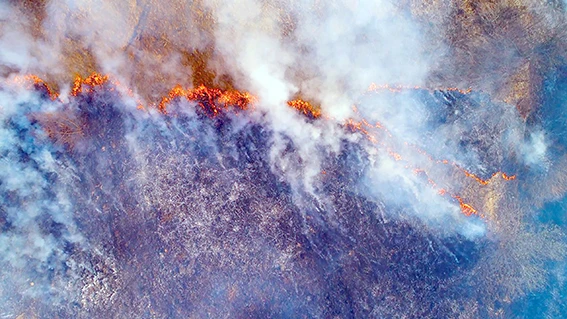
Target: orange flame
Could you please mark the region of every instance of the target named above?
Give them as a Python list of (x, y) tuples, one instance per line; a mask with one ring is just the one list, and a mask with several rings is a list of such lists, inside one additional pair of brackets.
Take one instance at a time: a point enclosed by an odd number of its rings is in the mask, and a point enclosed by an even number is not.
[(296, 99), (294, 100), (288, 101), (287, 104), (291, 107), (299, 111), (308, 117), (315, 119), (319, 118), (321, 116), (321, 112), (320, 109), (316, 108), (310, 103), (306, 101), (300, 99)]
[[(515, 179), (517, 175), (508, 175), (503, 172), (497, 172), (492, 175), (490, 179), (484, 180), (462, 168), (457, 164), (446, 159), (440, 160), (435, 159), (425, 151), (414, 145), (406, 142), (403, 143), (413, 148), (419, 153), (423, 155), (431, 162), (436, 164), (449, 165), (461, 172), (465, 174), (465, 176), (473, 179), (481, 185), (488, 185), (495, 176), (500, 175), (505, 180), (510, 181)], [(428, 183), (435, 189), (437, 189), (437, 193), (441, 196), (449, 195), (458, 200), (462, 213), (468, 216), (474, 214), (483, 217), (471, 204), (465, 202), (462, 197), (443, 188), (438, 188), (434, 180), (430, 178), (428, 173), (424, 169), (413, 167), (413, 173), (417, 175), (420, 174), (424, 174), (427, 178)], [(374, 142), (376, 141), (375, 134), (371, 133), (370, 128), (374, 128), (388, 132), (387, 137), (394, 138), (383, 125), (379, 123), (373, 126), (367, 123), (367, 121), (363, 120), (357, 122), (349, 118), (346, 123), (347, 127), (354, 131), (357, 131), (365, 135), (370, 140)], [(401, 161), (406, 162), (400, 154), (392, 150), (385, 141), (379, 144), (384, 147), (389, 156), (393, 158), (396, 161)], [(407, 165), (403, 166), (408, 169), (412, 169), (412, 165)], [(356, 107), (352, 107), (356, 114), (357, 110)]]
[(256, 98), (250, 94), (246, 92), (242, 92), (234, 90), (230, 90), (222, 93), (218, 100), (219, 103), (223, 104), (226, 109), (230, 105), (235, 106), (242, 110), (246, 110), (249, 106), (251, 104), (256, 101)]
[(208, 88), (201, 84), (198, 88), (184, 90), (181, 85), (177, 85), (171, 89), (167, 96), (162, 97), (157, 109), (166, 114), (167, 105), (177, 98), (185, 97), (187, 100), (195, 102), (202, 108), (210, 111), (213, 115), (217, 115), (222, 108), (227, 109), (230, 105), (242, 110), (245, 110), (256, 100), (254, 96), (246, 92), (242, 92), (234, 90), (223, 91), (215, 88)]
[(462, 213), (466, 215), (466, 216), (470, 216), (474, 214), (474, 215), (478, 214), (477, 210), (473, 208), (470, 204), (464, 202), (462, 198), (461, 197), (457, 195), (453, 195), (454, 198), (458, 200)]
[(187, 92), (178, 84), (171, 89), (167, 96), (162, 97), (160, 102), (158, 105), (158, 110), (163, 113), (166, 113), (166, 110), (167, 104), (171, 103), (174, 99), (179, 98), (185, 96), (187, 96)]
[[(470, 204), (466, 203), (461, 196), (455, 194), (451, 194), (450, 192), (443, 188), (437, 188), (437, 184), (429, 177), (428, 173), (424, 169), (416, 168), (412, 171), (416, 174), (422, 174), (426, 176), (429, 184), (435, 189), (437, 189), (437, 195), (444, 196), (449, 195), (458, 201), (462, 213), (467, 216), (478, 215), (478, 211)], [(483, 217), (482, 215), (479, 216)]]
[[(507, 175), (506, 173), (499, 171), (495, 173), (489, 178), (486, 180), (484, 180), (474, 174), (459, 166), (458, 164), (445, 159), (441, 160), (437, 160), (435, 159), (425, 151), (414, 145), (411, 145), (417, 152), (425, 156), (431, 161), (438, 164), (451, 165), (461, 171), (465, 176), (473, 179), (477, 182), (482, 185), (486, 185), (490, 184), (490, 180), (492, 180), (495, 176), (499, 175), (505, 180), (510, 181), (516, 179), (516, 175)], [(404, 144), (409, 145), (408, 142)]]
[(102, 75), (98, 73), (94, 72), (87, 78), (83, 79), (79, 76), (76, 77), (73, 83), (71, 90), (71, 95), (76, 96), (83, 92), (83, 86), (88, 86), (85, 88), (87, 92), (92, 92), (93, 89), (98, 86), (101, 86), (107, 82), (109, 78), (107, 75)]
[[(183, 97), (190, 101), (196, 102), (200, 107), (210, 112), (212, 116), (217, 115), (222, 109), (226, 109), (231, 106), (245, 111), (257, 99), (249, 93), (235, 90), (228, 90), (224, 91), (216, 88), (209, 88), (203, 85), (190, 89), (185, 89), (179, 84), (171, 89), (166, 96), (162, 97), (156, 108), (165, 115), (167, 106), (176, 99)], [(79, 76), (74, 80), (70, 95), (76, 96), (83, 92), (88, 93), (93, 92), (94, 88), (105, 84), (109, 80), (109, 76), (95, 73), (84, 79)], [(364, 119), (357, 121), (349, 118), (344, 125), (351, 130), (362, 133), (370, 142), (377, 144), (377, 138), (374, 133), (376, 129), (386, 132), (389, 138), (393, 138), (389, 131), (381, 124), (372, 125)], [(436, 164), (451, 165), (464, 173), (466, 177), (472, 178), (481, 185), (488, 185), (493, 177), (500, 174), (503, 179), (509, 181), (516, 179), (516, 175), (508, 175), (502, 172), (494, 173), (489, 179), (484, 180), (453, 163), (447, 160), (436, 160), (426, 152), (414, 146), (417, 151)], [(427, 178), (428, 183), (435, 189), (440, 196), (449, 195), (458, 201), (462, 212), (467, 216), (478, 214), (477, 210), (465, 201), (458, 195), (452, 194), (446, 189), (438, 188), (434, 180), (429, 177), (427, 172), (420, 168), (413, 168), (414, 174), (424, 174)], [(321, 110), (310, 103), (300, 99), (288, 101), (288, 105), (310, 118), (317, 119), (322, 116)], [(38, 86), (46, 90), (52, 100), (58, 99), (59, 94), (50, 88), (48, 84), (36, 75), (28, 75), (14, 78), (15, 82), (21, 84), (31, 84), (36, 87)], [(425, 89), (418, 86), (405, 86), (377, 85), (373, 83), (369, 86), (368, 91), (388, 90), (392, 92), (400, 92), (404, 90)], [(388, 147), (385, 142), (379, 144), (385, 147), (388, 154), (396, 161), (405, 161), (401, 155)], [(437, 90), (457, 91), (463, 94), (471, 93), (471, 89), (464, 90), (452, 87)], [(132, 91), (127, 89), (126, 93), (133, 97)], [(143, 105), (139, 102), (138, 109), (144, 109)], [(117, 81), (112, 83), (117, 87), (120, 85)], [(410, 164), (404, 167), (411, 169)], [(352, 107), (356, 113), (356, 107)], [(324, 170), (321, 174), (327, 174)], [(405, 145), (410, 145), (406, 141)]]
[(378, 142), (377, 138), (372, 134), (368, 130), (373, 127), (373, 126), (369, 124), (366, 120), (362, 120), (357, 122), (352, 119), (347, 119), (345, 126), (354, 132), (356, 131), (361, 133), (370, 141), (375, 144)]
[(473, 174), (463, 169), (461, 169), (466, 176), (475, 180), (480, 184), (483, 185), (488, 185), (492, 179), (496, 176), (500, 175), (503, 179), (509, 181), (514, 180), (516, 179), (516, 175), (508, 175), (500, 171), (493, 174), (489, 179), (485, 180), (484, 180)]
[(71, 95), (73, 96), (77, 96), (82, 90), (82, 84), (83, 82), (81, 77), (79, 76), (77, 76), (73, 83), (73, 85), (71, 91)]
[(59, 96), (59, 94), (53, 90), (51, 88), (44, 80), (35, 75), (25, 75), (23, 76), (18, 76), (14, 77), (13, 81), (18, 84), (26, 87), (30, 89), (35, 86), (44, 89), (52, 101), (56, 101)]
[(391, 150), (388, 150), (388, 154), (396, 161), (400, 161), (402, 160), (402, 156), (399, 154)]

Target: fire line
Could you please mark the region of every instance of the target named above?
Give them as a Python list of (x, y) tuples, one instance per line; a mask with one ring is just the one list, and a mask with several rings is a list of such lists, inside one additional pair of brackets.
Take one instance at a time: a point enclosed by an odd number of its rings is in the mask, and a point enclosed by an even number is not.
[[(257, 101), (256, 97), (247, 92), (243, 92), (236, 90), (223, 90), (216, 88), (209, 88), (204, 85), (185, 89), (179, 84), (171, 89), (154, 107), (163, 114), (167, 114), (167, 106), (177, 99), (184, 98), (195, 103), (211, 116), (215, 116), (231, 107), (241, 110), (246, 110)], [(396, 161), (404, 161), (403, 156), (389, 147), (383, 142), (379, 142), (378, 137), (371, 131), (380, 130), (386, 133), (389, 139), (393, 138), (389, 131), (380, 123), (373, 125), (364, 119), (357, 121), (349, 118), (343, 125), (352, 131), (361, 133), (371, 142), (385, 147), (388, 155)], [(77, 76), (72, 85), (70, 95), (74, 97), (79, 95), (92, 93), (96, 88), (104, 85), (110, 81), (110, 77), (96, 72), (85, 78)], [(436, 160), (422, 149), (415, 147), (417, 151), (436, 164), (451, 165), (461, 171), (465, 176), (474, 180), (483, 186), (488, 185), (493, 178), (499, 175), (506, 181), (516, 180), (516, 175), (509, 175), (503, 172), (496, 172), (489, 179), (485, 180), (462, 168), (457, 163), (452, 163), (447, 160)], [(46, 82), (36, 75), (27, 75), (23, 76), (16, 76), (11, 80), (16, 84), (24, 87), (43, 89), (53, 102), (59, 100), (59, 93), (52, 89)], [(470, 204), (464, 201), (462, 197), (437, 186), (435, 182), (423, 168), (413, 168), (414, 174), (425, 174), (430, 185), (437, 190), (437, 194), (441, 196), (449, 195), (458, 202), (462, 212), (465, 216), (479, 215), (478, 211)], [(302, 99), (296, 99), (287, 102), (288, 106), (296, 110), (310, 119), (318, 119), (322, 117), (321, 109)], [(424, 88), (417, 86), (403, 86), (379, 85), (372, 83), (366, 92), (374, 92), (385, 90), (396, 93), (406, 90), (419, 90)], [(465, 94), (469, 94), (471, 89), (464, 90), (452, 87), (439, 90), (455, 91)], [(130, 96), (134, 96), (131, 90), (126, 88), (124, 91)], [(118, 81), (113, 81), (112, 84), (117, 87), (122, 87)], [(142, 103), (138, 102), (138, 109), (146, 109)], [(357, 109), (353, 105), (353, 109), (357, 114)], [(405, 168), (411, 168), (411, 165), (406, 165)], [(410, 145), (406, 141), (404, 145)]]

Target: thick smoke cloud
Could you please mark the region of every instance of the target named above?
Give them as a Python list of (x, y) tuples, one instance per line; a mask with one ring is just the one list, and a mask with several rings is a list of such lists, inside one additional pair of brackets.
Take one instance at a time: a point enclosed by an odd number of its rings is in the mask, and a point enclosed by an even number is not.
[[(544, 286), (549, 277), (545, 263), (566, 258), (564, 228), (530, 224), (546, 201), (564, 196), (564, 157), (557, 155), (557, 145), (526, 103), (536, 105), (535, 82), (544, 68), (526, 62), (535, 49), (510, 36), (518, 25), (492, 26), (505, 41), (502, 52), (494, 53), (492, 39), (472, 32), (468, 20), (496, 8), (451, 2), (442, 8), (408, 1), (257, 1), (135, 1), (129, 2), (52, 0), (39, 3), (0, 3), (0, 128), (1, 176), (0, 247), (4, 291), (13, 291), (25, 306), (18, 306), (8, 294), (0, 294), (5, 316), (15, 317), (40, 298), (51, 296), (35, 313), (68, 315), (110, 314), (112, 309), (131, 309), (130, 316), (155, 311), (158, 317), (202, 316), (224, 306), (228, 314), (293, 316), (299, 310), (316, 317), (330, 314), (317, 292), (341, 286), (368, 297), (328, 296), (330, 307), (341, 316), (343, 297), (360, 316), (386, 316), (396, 312), (433, 317), (466, 302), (461, 310), (493, 318), (501, 309), (485, 313), (481, 308), (503, 308), (502, 299), (510, 303)], [(177, 83), (184, 88), (207, 87), (248, 92), (255, 98), (249, 109), (210, 116), (202, 104), (171, 97), (164, 115), (156, 107)], [(533, 5), (508, 11), (533, 18), (542, 35), (531, 32), (526, 37), (543, 43), (561, 22), (556, 8)], [(73, 79), (88, 77), (93, 71), (108, 75), (110, 80), (100, 85), (83, 84), (82, 93), (73, 93)], [(306, 100), (323, 115), (312, 118), (287, 105), (292, 99)], [(420, 313), (419, 299), (442, 298), (430, 313)], [(160, 289), (179, 308), (174, 312), (153, 296)], [(350, 268), (356, 274), (363, 268), (373, 277), (336, 275)], [(401, 310), (399, 294), (407, 294), (414, 303)], [(181, 301), (185, 289), (202, 292)], [(397, 262), (409, 269), (381, 269)], [(553, 190), (553, 195), (541, 195), (536, 188)], [(473, 297), (469, 300), (456, 296), (464, 290)], [(272, 304), (258, 301), (274, 295)], [(455, 33), (471, 40), (458, 42)], [(173, 272), (181, 279), (163, 278)], [(428, 289), (438, 285), (439, 295)]]

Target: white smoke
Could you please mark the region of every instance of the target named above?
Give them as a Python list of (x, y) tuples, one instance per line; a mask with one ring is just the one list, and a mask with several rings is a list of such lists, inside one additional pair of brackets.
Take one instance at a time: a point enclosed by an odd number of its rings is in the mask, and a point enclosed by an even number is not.
[[(95, 67), (131, 85), (136, 72), (147, 72), (148, 76), (173, 81), (168, 84), (171, 88), (176, 81), (190, 76), (179, 71), (180, 52), (214, 46), (210, 64), (220, 76), (227, 73), (239, 88), (250, 92), (257, 97), (256, 117), (266, 122), (274, 133), (271, 159), (274, 169), (285, 176), (295, 189), (300, 188), (317, 197), (316, 184), (322, 170), (322, 158), (339, 154), (341, 140), (357, 138), (365, 144), (364, 137), (349, 136), (341, 126), (347, 119), (364, 117), (373, 122), (384, 120), (399, 141), (413, 142), (425, 129), (423, 122), (427, 119), (427, 112), (420, 103), (405, 95), (394, 100), (377, 95), (359, 102), (370, 83), (412, 86), (424, 86), (431, 65), (437, 62), (421, 24), (413, 20), (406, 9), (389, 1), (335, 1), (327, 6), (315, 1), (297, 3), (290, 1), (205, 1), (199, 12), (210, 15), (210, 25), (203, 26), (192, 9), (196, 4), (186, 5), (182, 2), (174, 2), (169, 10), (151, 1), (132, 4), (107, 1), (75, 1), (53, 0), (45, 5), (46, 15), (41, 24), (42, 40), (30, 36), (25, 30), (31, 28), (23, 18), (3, 33), (4, 42), (21, 33), (20, 46), (8, 49), (3, 64), (17, 65), (22, 72), (41, 72), (64, 73), (65, 55), (88, 48), (93, 56)], [(420, 206), (416, 215), (426, 220), (440, 216), (453, 216), (459, 208), (456, 202), (440, 199), (426, 182), (415, 178), (411, 172), (398, 163), (387, 170), (371, 168), (368, 173), (377, 185), (389, 180), (399, 180), (399, 187), (415, 195), (407, 204), (442, 201), (440, 206)], [(286, 102), (298, 95), (320, 105), (326, 119), (311, 123), (288, 106)], [(152, 44), (144, 50), (144, 38), (162, 38), (164, 49)], [(18, 61), (15, 57), (31, 55), (40, 48), (49, 54), (36, 56), (33, 66), (23, 62), (33, 60), (30, 56)], [(295, 150), (294, 154), (284, 154), (290, 140)], [(352, 112), (355, 104), (360, 107), (360, 115)], [(380, 158), (378, 167), (383, 167), (388, 160)], [(407, 153), (409, 162), (420, 160)], [(388, 152), (388, 147), (379, 147), (382, 152)], [(211, 32), (208, 40), (202, 32)], [(5, 5), (4, 12), (14, 11)], [(370, 151), (377, 146), (365, 145)], [(400, 200), (386, 195), (393, 202)]]
[(520, 149), (523, 159), (527, 165), (532, 166), (537, 166), (544, 167), (548, 165), (546, 157), (547, 151), (547, 144), (545, 134), (543, 131), (536, 131), (530, 133), (528, 140), (521, 145)]
[[(188, 3), (178, 0), (165, 4), (153, 0), (131, 2), (51, 0), (46, 2), (43, 18), (23, 16), (20, 6), (0, 3), (0, 74), (8, 84), (14, 74), (38, 73), (63, 89), (61, 99), (66, 102), (71, 78), (77, 73), (95, 70), (109, 75), (134, 90), (126, 105), (130, 107), (146, 97), (145, 88), (170, 88), (177, 84), (190, 86), (192, 75), (187, 56), (195, 50), (206, 50), (208, 67), (215, 72), (217, 83), (227, 75), (236, 89), (248, 91), (257, 98), (248, 120), (264, 124), (272, 136), (269, 155), (271, 167), (298, 195), (307, 194), (319, 200), (324, 160), (341, 154), (343, 141), (357, 144), (369, 157), (358, 192), (391, 207), (403, 207), (403, 213), (416, 218), (441, 235), (461, 234), (472, 240), (485, 234), (485, 220), (464, 216), (456, 196), (439, 194), (442, 188), (454, 193), (473, 188), (458, 167), (486, 172), (488, 164), (476, 151), (459, 148), (462, 140), (487, 128), (492, 139), (483, 141), (500, 162), (509, 150), (519, 151), (526, 165), (533, 166), (546, 161), (548, 143), (544, 132), (533, 133), (525, 144), (520, 136), (523, 124), (513, 108), (494, 117), (494, 109), (480, 107), (461, 119), (458, 110), (453, 113), (459, 120), (431, 128), (431, 109), (412, 94), (366, 94), (369, 84), (411, 87), (427, 87), (431, 69), (438, 68), (443, 48), (432, 49), (427, 26), (415, 20), (407, 6), (390, 1), (294, 1), (246, 0), (240, 1), (208, 0)], [(31, 137), (21, 130), (36, 130), (27, 115), (57, 109), (56, 103), (44, 102), (29, 90), (8, 88), (0, 92), (0, 193), (14, 202), (1, 203), (11, 230), (0, 234), (0, 257), (4, 265), (27, 274), (25, 267), (39, 273), (54, 264), (67, 262), (63, 243), (82, 243), (82, 238), (73, 221), (73, 206), (63, 187), (46, 177), (51, 174), (61, 178), (65, 173), (47, 142), (43, 146), (33, 138), (47, 140), (46, 136)], [(321, 107), (323, 117), (316, 120), (307, 119), (286, 104), (297, 96)], [(348, 119), (368, 121), (373, 139), (360, 131), (352, 133), (344, 125)], [(42, 230), (41, 218), (48, 218), (65, 227), (59, 238)], [(126, 136), (133, 155), (144, 154), (137, 149), (136, 131)], [(1, 288), (18, 287), (29, 278), (17, 278)], [(435, 160), (447, 159), (455, 165), (436, 165)], [(430, 159), (417, 150), (422, 148), (434, 158)], [(431, 176), (417, 173), (418, 168), (430, 172)], [(34, 165), (20, 158), (22, 151)], [(477, 102), (485, 97), (476, 95), (470, 98)]]
[[(19, 275), (4, 279), (0, 287), (0, 300), (3, 305), (15, 305), (7, 299), (22, 295), (41, 297), (55, 304), (61, 301), (62, 294), (56, 292), (68, 283), (50, 280), (49, 276), (60, 276), (67, 264), (68, 253), (64, 250), (66, 245), (80, 245), (83, 239), (73, 220), (73, 206), (62, 182), (69, 178), (69, 168), (64, 168), (54, 156), (55, 151), (32, 119), (31, 113), (53, 110), (55, 106), (41, 99), (38, 94), (6, 82), (0, 91), (0, 195), (0, 263), (4, 274), (12, 272)], [(54, 299), (49, 299), (53, 294), (60, 294)]]
[[(269, 125), (276, 133), (271, 154), (275, 169), (286, 175), (289, 182), (316, 196), (314, 184), (321, 173), (322, 156), (339, 154), (341, 140), (349, 138), (339, 126), (349, 118), (366, 117), (370, 122), (385, 121), (400, 140), (412, 142), (424, 131), (427, 112), (419, 102), (407, 96), (394, 100), (379, 96), (367, 97), (361, 106), (359, 100), (371, 83), (413, 86), (424, 85), (430, 64), (436, 61), (426, 46), (427, 41), (419, 24), (404, 16), (403, 9), (387, 1), (334, 2), (332, 6), (318, 6), (316, 2), (297, 4), (279, 1), (267, 6), (266, 2), (249, 0), (235, 3), (210, 3), (216, 18), (215, 30), (216, 51), (224, 60), (236, 82), (259, 97), (258, 109), (264, 112)], [(388, 200), (396, 204), (404, 198), (405, 204), (413, 207), (417, 216), (440, 226), (447, 217), (460, 220), (459, 229), (478, 228), (467, 225), (466, 219), (462, 218), (458, 204), (439, 197), (426, 181), (420, 180), (401, 164), (393, 162), (385, 156), (375, 154), (377, 166), (369, 168), (368, 175), (370, 181), (368, 194), (375, 194), (372, 190), (387, 182), (409, 192), (411, 198), (390, 194), (380, 194)], [(308, 123), (285, 104), (297, 94), (318, 102), (327, 121)], [(289, 143), (288, 137), (297, 151), (293, 154), (285, 153)], [(286, 19), (293, 21), (293, 28), (287, 30)], [(361, 114), (355, 114), (352, 107), (356, 104)], [(359, 142), (366, 144), (363, 137), (359, 137)], [(377, 146), (366, 145), (369, 151)], [(279, 138), (281, 133), (287, 138)]]

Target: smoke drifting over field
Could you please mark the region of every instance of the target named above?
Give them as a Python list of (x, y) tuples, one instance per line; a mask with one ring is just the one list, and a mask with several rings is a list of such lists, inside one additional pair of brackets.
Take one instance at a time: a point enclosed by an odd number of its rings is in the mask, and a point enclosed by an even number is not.
[[(551, 318), (567, 309), (562, 300), (566, 270), (565, 224), (549, 218), (546, 204), (564, 198), (567, 184), (562, 97), (565, 88), (563, 4), (495, 4), (448, 1), (442, 5), (384, 1), (170, 1), (52, 1), (0, 3), (0, 265), (0, 317), (36, 316), (43, 317), (332, 317), (488, 317), (533, 316), (518, 310), (522, 303), (533, 304)], [(544, 296), (534, 302), (530, 294)]]

